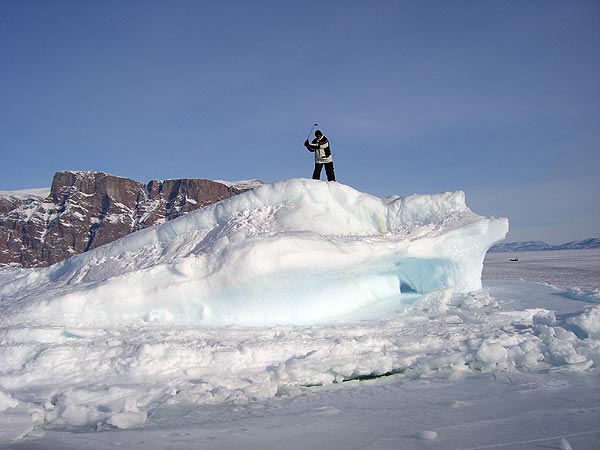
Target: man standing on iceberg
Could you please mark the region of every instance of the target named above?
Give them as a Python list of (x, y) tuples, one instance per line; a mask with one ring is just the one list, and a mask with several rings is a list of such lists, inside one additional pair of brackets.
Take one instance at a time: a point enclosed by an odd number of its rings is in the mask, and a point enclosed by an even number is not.
[(309, 151), (315, 153), (315, 166), (312, 178), (318, 180), (319, 180), (323, 165), (325, 166), (326, 173), (328, 181), (336, 181), (330, 147), (328, 140), (320, 130), (315, 130), (315, 140), (314, 138), (310, 144), (307, 138), (304, 144)]

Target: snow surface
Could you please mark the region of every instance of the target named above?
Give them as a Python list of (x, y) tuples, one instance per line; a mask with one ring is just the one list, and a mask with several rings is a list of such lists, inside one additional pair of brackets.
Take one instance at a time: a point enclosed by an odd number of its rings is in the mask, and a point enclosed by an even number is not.
[[(344, 186), (294, 179), (280, 184), (268, 185), (180, 219), (134, 235), (47, 269), (8, 269), (0, 271), (0, 449), (88, 448), (206, 449), (288, 449), (597, 448), (600, 441), (600, 402), (598, 367), (600, 363), (600, 306), (586, 297), (575, 299), (562, 287), (522, 280), (533, 264), (524, 266), (520, 277), (497, 279), (502, 270), (493, 266), (480, 290), (481, 262), (487, 248), (506, 233), (506, 220), (480, 217), (467, 210), (461, 193), (377, 199)], [(202, 315), (197, 314), (203, 288), (228, 306), (228, 315), (206, 311), (215, 305), (202, 304)], [(584, 257), (566, 261), (585, 271), (590, 265)], [(237, 295), (221, 293), (228, 284), (240, 284)], [(352, 287), (340, 293), (343, 270)], [(276, 320), (265, 313), (269, 308), (278, 309)], [(402, 292), (401, 286), (410, 284), (417, 292)], [(261, 299), (273, 302), (261, 311)], [(565, 267), (554, 267), (558, 280)], [(246, 302), (244, 286), (253, 301)]]

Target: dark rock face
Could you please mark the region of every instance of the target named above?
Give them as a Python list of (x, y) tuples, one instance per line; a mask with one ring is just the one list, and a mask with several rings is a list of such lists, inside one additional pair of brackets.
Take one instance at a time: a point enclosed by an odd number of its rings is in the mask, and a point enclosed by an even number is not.
[(75, 255), (113, 241), (135, 231), (170, 220), (244, 191), (248, 187), (236, 187), (205, 179), (153, 180), (146, 184), (100, 172), (77, 172), (63, 171), (55, 174), (50, 194), (46, 199), (36, 198), (21, 199), (0, 197), (0, 264), (33, 267), (47, 266)]

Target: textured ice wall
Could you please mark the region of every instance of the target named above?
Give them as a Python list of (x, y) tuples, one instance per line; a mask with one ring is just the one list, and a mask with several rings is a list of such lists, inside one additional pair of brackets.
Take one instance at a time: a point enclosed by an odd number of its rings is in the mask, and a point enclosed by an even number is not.
[(34, 271), (0, 288), (0, 298), (11, 298), (3, 307), (6, 320), (61, 324), (70, 324), (142, 321), (180, 322), (216, 325), (230, 324), (265, 325), (280, 323), (306, 324), (326, 321), (410, 290), (423, 293), (451, 287), (456, 292), (480, 290), (483, 259), (489, 247), (503, 238), (509, 229), (507, 219), (478, 216), (468, 209), (462, 192), (457, 192), (381, 199), (341, 184), (302, 179), (293, 179), (262, 186), (162, 225), (132, 234), (112, 243), (45, 269)]

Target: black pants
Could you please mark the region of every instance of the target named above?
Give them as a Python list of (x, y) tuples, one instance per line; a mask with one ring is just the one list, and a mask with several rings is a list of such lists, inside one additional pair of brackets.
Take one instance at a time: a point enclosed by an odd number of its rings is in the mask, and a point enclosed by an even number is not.
[(335, 176), (333, 162), (323, 164), (319, 163), (315, 163), (315, 166), (312, 178), (318, 180), (319, 180), (323, 165), (325, 166), (325, 169), (328, 181), (336, 181)]

